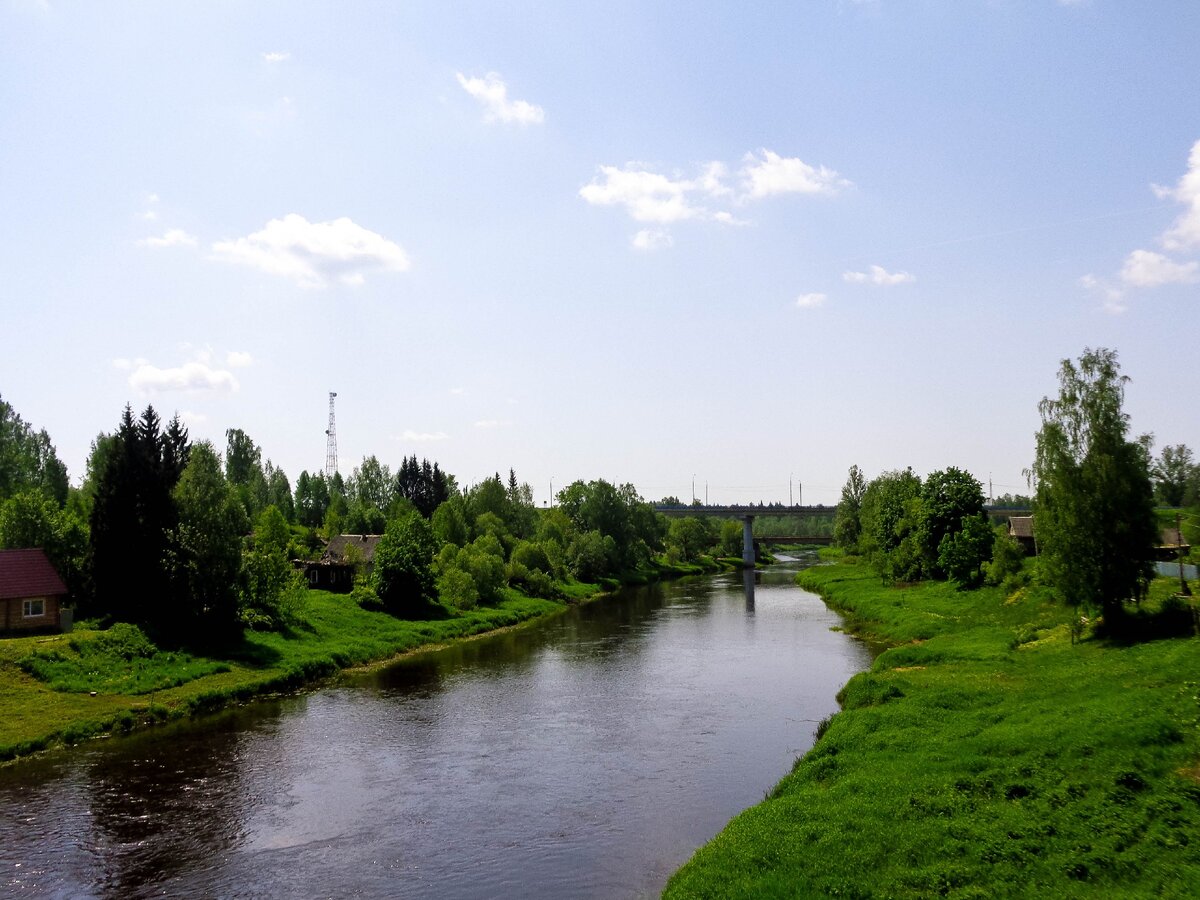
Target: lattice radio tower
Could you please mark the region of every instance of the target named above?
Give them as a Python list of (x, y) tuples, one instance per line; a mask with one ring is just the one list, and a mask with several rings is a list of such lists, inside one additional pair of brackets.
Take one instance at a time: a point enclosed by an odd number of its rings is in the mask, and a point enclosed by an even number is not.
[(327, 446), (325, 468), (325, 478), (330, 481), (337, 472), (338, 465), (337, 460), (337, 446), (335, 416), (335, 405), (336, 392), (329, 392), (329, 410), (328, 427), (326, 431), (327, 439)]

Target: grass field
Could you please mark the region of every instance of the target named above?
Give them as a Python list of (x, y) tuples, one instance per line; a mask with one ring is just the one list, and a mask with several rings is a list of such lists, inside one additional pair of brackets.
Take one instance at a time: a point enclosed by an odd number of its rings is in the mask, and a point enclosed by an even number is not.
[[(687, 897), (1198, 897), (1200, 890), (1200, 639), (1179, 636), (1124, 645), (1090, 639), (1072, 643), (1068, 611), (1031, 589), (1007, 597), (997, 587), (962, 593), (943, 583), (889, 588), (853, 561), (801, 572), (801, 581), (846, 615), (848, 629), (891, 647), (843, 688), (843, 710), (822, 726), (815, 746), (761, 803), (738, 816), (671, 879), (664, 897)], [(1161, 606), (1178, 582), (1159, 578), (1147, 606)]]

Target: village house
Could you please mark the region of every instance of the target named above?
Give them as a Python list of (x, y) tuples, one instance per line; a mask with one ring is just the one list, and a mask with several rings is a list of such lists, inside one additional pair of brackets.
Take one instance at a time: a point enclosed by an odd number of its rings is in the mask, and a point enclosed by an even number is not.
[(334, 536), (328, 543), (320, 559), (302, 563), (306, 580), (310, 588), (346, 593), (352, 589), (354, 575), (358, 572), (369, 574), (373, 565), (374, 557), (381, 535), (343, 535)]
[(1008, 518), (1008, 534), (1019, 542), (1028, 556), (1036, 555), (1036, 545), (1034, 533), (1034, 516), (1013, 516)]
[(0, 550), (0, 633), (71, 630), (71, 610), (62, 608), (68, 590), (41, 548)]

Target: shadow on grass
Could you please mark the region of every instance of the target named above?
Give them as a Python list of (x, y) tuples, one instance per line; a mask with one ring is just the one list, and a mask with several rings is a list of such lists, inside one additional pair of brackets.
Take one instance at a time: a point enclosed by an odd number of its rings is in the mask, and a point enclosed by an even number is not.
[(1151, 641), (1180, 638), (1195, 635), (1197, 626), (1195, 614), (1185, 598), (1175, 596), (1167, 598), (1159, 609), (1154, 610), (1138, 609), (1125, 615), (1111, 625), (1104, 623), (1097, 631), (1097, 637), (1114, 646), (1130, 646)]

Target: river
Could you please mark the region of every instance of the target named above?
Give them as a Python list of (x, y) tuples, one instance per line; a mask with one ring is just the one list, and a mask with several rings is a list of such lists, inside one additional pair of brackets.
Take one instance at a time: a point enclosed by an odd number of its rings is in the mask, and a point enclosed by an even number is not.
[(671, 873), (739, 811), (759, 801), (811, 745), (816, 722), (836, 709), (835, 692), (870, 662), (869, 649), (832, 628), (839, 621), (816, 596), (795, 587), (795, 563), (771, 567), (748, 592), (741, 574), (691, 579), (624, 591), (533, 626), (423, 654), (375, 671), (346, 675), (327, 687), (125, 737), (98, 741), (0, 769), (0, 895), (24, 897), (285, 897), (610, 898), (656, 896)]

